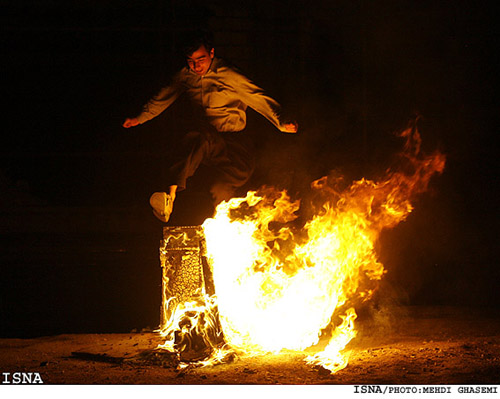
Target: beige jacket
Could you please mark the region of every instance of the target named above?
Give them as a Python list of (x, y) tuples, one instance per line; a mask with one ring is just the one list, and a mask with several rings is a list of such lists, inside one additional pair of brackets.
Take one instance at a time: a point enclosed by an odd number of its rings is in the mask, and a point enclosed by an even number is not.
[(265, 94), (263, 90), (235, 69), (225, 64), (223, 60), (215, 57), (208, 72), (203, 76), (199, 76), (186, 67), (174, 76), (170, 85), (165, 87), (144, 106), (142, 113), (136, 118), (143, 123), (157, 116), (173, 103), (181, 94), (186, 93), (194, 103), (201, 106), (204, 110), (209, 122), (220, 132), (237, 132), (243, 130), (246, 125), (246, 108), (249, 107), (261, 114), (276, 126), (279, 130), (284, 131), (279, 117), (280, 107), (276, 101)]

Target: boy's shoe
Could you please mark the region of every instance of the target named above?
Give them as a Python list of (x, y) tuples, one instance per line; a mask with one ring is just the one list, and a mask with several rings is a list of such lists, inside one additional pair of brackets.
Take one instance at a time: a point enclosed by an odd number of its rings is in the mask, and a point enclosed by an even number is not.
[(153, 210), (154, 215), (160, 220), (166, 223), (168, 221), (173, 209), (173, 198), (168, 194), (164, 192), (154, 192), (150, 198), (150, 204)]

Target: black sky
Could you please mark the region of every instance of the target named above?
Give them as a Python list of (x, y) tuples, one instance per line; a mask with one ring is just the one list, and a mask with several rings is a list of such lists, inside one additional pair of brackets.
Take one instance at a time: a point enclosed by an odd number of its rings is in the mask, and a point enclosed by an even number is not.
[[(498, 281), (498, 154), (496, 140), (499, 110), (497, 77), (498, 27), (493, 3), (466, 1), (287, 1), (207, 2), (166, 0), (150, 1), (26, 1), (2, 0), (1, 5), (2, 146), (0, 152), (0, 199), (4, 247), (16, 241), (16, 251), (23, 252), (28, 246), (20, 236), (39, 237), (39, 231), (49, 231), (54, 236), (67, 235), (67, 226), (56, 221), (51, 232), (44, 218), (32, 217), (33, 210), (102, 209), (133, 209), (148, 215), (147, 202), (150, 193), (159, 189), (185, 110), (181, 101), (156, 120), (129, 132), (120, 127), (125, 117), (133, 115), (181, 63), (172, 50), (186, 28), (206, 24), (215, 32), (217, 53), (233, 61), (278, 99), (299, 122), (302, 129), (297, 137), (282, 136), (262, 117), (250, 112), (249, 125), (259, 149), (260, 166), (249, 188), (263, 183), (280, 185), (298, 194), (311, 181), (337, 168), (352, 178), (377, 178), (401, 144), (392, 135), (418, 113), (426, 151), (442, 150), (449, 160), (444, 174), (432, 181), (430, 193), (419, 199), (409, 220), (385, 236), (381, 255), (390, 271), (386, 283), (414, 303), (500, 305), (494, 281)], [(202, 177), (187, 194), (176, 221), (180, 224), (196, 223), (209, 213)], [(95, 234), (93, 245), (111, 230), (101, 219), (75, 217), (73, 230)], [(26, 276), (12, 271), (32, 261), (3, 257), (4, 266), (17, 285)], [(18, 298), (10, 291), (4, 291), (1, 310), (6, 317), (12, 314), (9, 305)], [(161, 229), (152, 221), (141, 221), (137, 229), (146, 236)], [(105, 289), (89, 281), (89, 289), (104, 295)], [(135, 253), (132, 248), (129, 269), (135, 277)], [(150, 271), (143, 283), (145, 287), (157, 276)], [(55, 279), (63, 288), (72, 275)], [(12, 329), (24, 327), (21, 321), (11, 321)], [(65, 294), (53, 294), (52, 307)], [(158, 298), (153, 295), (143, 306), (153, 305)], [(144, 246), (155, 249), (157, 236)], [(113, 287), (118, 292), (130, 282), (123, 282)], [(18, 224), (11, 222), (13, 214), (21, 214)], [(153, 321), (156, 307), (144, 319)], [(66, 241), (48, 246), (72, 246)], [(198, 204), (197, 215), (188, 207)], [(136, 315), (135, 323), (147, 323)], [(108, 298), (117, 308), (123, 305)], [(70, 322), (61, 329), (75, 327)]]

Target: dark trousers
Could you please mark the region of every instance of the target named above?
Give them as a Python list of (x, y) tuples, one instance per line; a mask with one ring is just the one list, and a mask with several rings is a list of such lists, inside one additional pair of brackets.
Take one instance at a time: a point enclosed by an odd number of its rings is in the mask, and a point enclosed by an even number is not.
[(169, 169), (170, 181), (172, 185), (177, 185), (179, 190), (185, 189), (187, 179), (193, 175), (201, 164), (207, 165), (216, 168), (220, 175), (220, 179), (212, 186), (211, 191), (215, 204), (231, 198), (237, 188), (243, 186), (249, 179), (254, 171), (255, 163), (254, 152), (250, 141), (243, 132), (227, 132), (221, 133), (210, 127), (192, 131), (184, 137), (179, 158)]

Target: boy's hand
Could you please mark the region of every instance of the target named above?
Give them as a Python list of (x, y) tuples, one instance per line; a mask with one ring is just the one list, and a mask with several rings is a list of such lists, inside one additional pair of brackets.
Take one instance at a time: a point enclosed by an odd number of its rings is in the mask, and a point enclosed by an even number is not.
[(296, 133), (298, 130), (298, 123), (294, 121), (295, 122), (288, 122), (283, 124), (283, 130), (281, 131), (288, 133)]
[(140, 124), (140, 123), (137, 118), (127, 118), (123, 124), (122, 126), (125, 128), (128, 128), (136, 126)]

